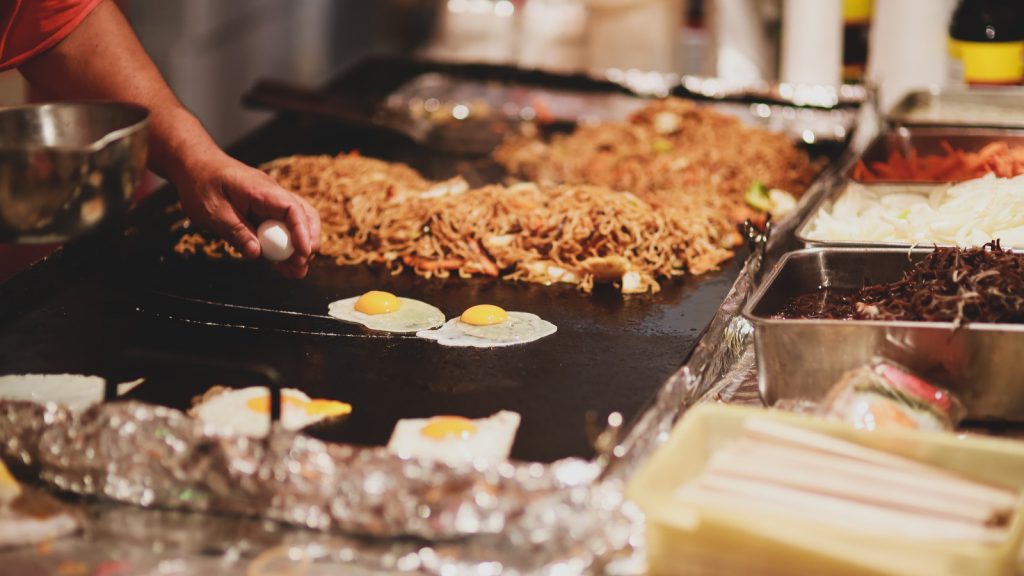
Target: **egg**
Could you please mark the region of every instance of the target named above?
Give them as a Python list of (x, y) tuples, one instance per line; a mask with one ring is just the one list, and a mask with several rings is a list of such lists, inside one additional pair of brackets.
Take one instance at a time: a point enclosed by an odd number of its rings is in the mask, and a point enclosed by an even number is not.
[[(102, 402), (106, 380), (102, 377), (73, 374), (17, 374), (0, 377), (0, 399), (33, 402), (39, 404), (54, 403), (62, 406), (73, 412), (81, 412), (93, 405)], [(117, 396), (125, 394), (140, 383), (142, 379), (117, 385)]]
[[(267, 388), (258, 386), (239, 389), (215, 389), (206, 395), (189, 411), (190, 415), (211, 426), (216, 433), (261, 437), (266, 435), (269, 429), (270, 397)], [(353, 410), (350, 404), (333, 400), (313, 399), (297, 389), (287, 388), (282, 390), (281, 417), (280, 422), (286, 430), (298, 430), (323, 421), (347, 416)]]
[(527, 343), (555, 333), (558, 327), (534, 314), (514, 311), (508, 312), (497, 306), (486, 304), (470, 307), (458, 318), (450, 320), (437, 330), (422, 330), (416, 333), (419, 337), (437, 341), (440, 345), (468, 347), (496, 347)]
[[(46, 493), (29, 486), (21, 486), (0, 460), (0, 550), (51, 541), (74, 532), (79, 528), (79, 516), (75, 514), (62, 503)], [(19, 563), (15, 560), (15, 567)]]
[(290, 232), (286, 225), (279, 221), (270, 219), (262, 222), (257, 230), (257, 238), (260, 244), (262, 256), (266, 259), (273, 262), (279, 262), (287, 260), (295, 252)]
[(521, 419), (518, 413), (504, 410), (485, 418), (474, 419), (448, 415), (422, 419), (402, 419), (396, 424), (387, 447), (390, 451), (404, 458), (420, 458), (438, 460), (453, 464), (469, 462), (477, 460), (502, 461), (508, 458)]
[(329, 304), (328, 315), (344, 321), (360, 324), (372, 330), (396, 333), (410, 333), (441, 326), (445, 321), (445, 316), (438, 308), (414, 299), (398, 297), (391, 293), (380, 291), (370, 291), (359, 296), (336, 301)]

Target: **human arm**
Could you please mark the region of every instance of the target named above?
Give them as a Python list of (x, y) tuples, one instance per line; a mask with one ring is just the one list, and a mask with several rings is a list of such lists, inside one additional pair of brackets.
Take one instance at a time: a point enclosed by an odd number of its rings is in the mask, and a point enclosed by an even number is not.
[(19, 69), (34, 89), (48, 99), (80, 100), (87, 99), (117, 100), (139, 104), (150, 110), (150, 166), (153, 171), (171, 181), (177, 189), (183, 209), (192, 219), (228, 240), (247, 258), (259, 257), (260, 249), (253, 225), (269, 217), (285, 222), (290, 230), (295, 248), (294, 256), (278, 267), (284, 275), (295, 277), (304, 277), (314, 252), (319, 249), (320, 225), (318, 214), (308, 203), (277, 185), (269, 176), (230, 157), (217, 146), (196, 118), (184, 108), (171, 91), (118, 9), (110, 0), (99, 4), (60, 44), (22, 64)]

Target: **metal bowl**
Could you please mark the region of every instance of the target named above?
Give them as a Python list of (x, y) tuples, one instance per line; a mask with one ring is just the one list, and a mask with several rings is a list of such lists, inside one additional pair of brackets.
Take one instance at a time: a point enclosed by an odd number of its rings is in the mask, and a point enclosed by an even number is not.
[(0, 110), (0, 242), (56, 242), (69, 239), (110, 222), (117, 222), (127, 210), (138, 187), (146, 163), (148, 111), (138, 106), (111, 102), (87, 102), (83, 103), (57, 103), (23, 106)]

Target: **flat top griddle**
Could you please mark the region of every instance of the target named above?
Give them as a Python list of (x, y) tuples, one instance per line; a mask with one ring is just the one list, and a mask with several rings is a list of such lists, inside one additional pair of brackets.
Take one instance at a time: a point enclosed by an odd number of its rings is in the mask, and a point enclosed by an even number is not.
[[(491, 280), (425, 280), (408, 273), (396, 276), (366, 267), (337, 267), (321, 258), (304, 281), (282, 280), (264, 263), (183, 259), (173, 253), (167, 208), (174, 200), (172, 191), (164, 188), (136, 209), (128, 230), (80, 241), (0, 287), (0, 373), (73, 372), (115, 375), (126, 349), (150, 349), (274, 366), (282, 375), (282, 383), (314, 396), (348, 401), (355, 408), (348, 420), (310, 430), (323, 439), (371, 445), (385, 445), (397, 419), (448, 413), (478, 418), (506, 408), (524, 416), (512, 453), (514, 459), (544, 462), (570, 456), (591, 457), (595, 454), (585, 430), (588, 412), (602, 419), (615, 410), (631, 423), (690, 352), (732, 285), (747, 254), (743, 251), (713, 274), (664, 281), (660, 294), (624, 297), (605, 285), (587, 297), (569, 285), (548, 287)], [(498, 349), (450, 348), (406, 336), (382, 336), (325, 316), (329, 301), (379, 288), (435, 304), (451, 318), (474, 303), (495, 303), (507, 309), (533, 312), (559, 326), (555, 335), (527, 345)], [(433, 179), (464, 173), (473, 184), (501, 179), (501, 170), (487, 160), (440, 155), (397, 135), (366, 127), (351, 127), (307, 115), (284, 112), (231, 149), (232, 154), (251, 165), (289, 154), (334, 153), (356, 149), (369, 156), (408, 163)], [(217, 373), (185, 380), (163, 377), (153, 370), (131, 396), (182, 409), (221, 377)]]

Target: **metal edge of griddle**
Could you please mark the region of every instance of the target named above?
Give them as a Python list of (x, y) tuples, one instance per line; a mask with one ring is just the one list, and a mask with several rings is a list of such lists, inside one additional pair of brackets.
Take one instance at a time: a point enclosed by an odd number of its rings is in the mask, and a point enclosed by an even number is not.
[[(664, 435), (690, 406), (705, 399), (728, 373), (742, 363), (746, 354), (742, 349), (731, 359), (721, 353), (723, 338), (731, 331), (744, 331), (735, 320), (743, 320), (742, 309), (759, 287), (763, 285), (765, 272), (774, 268), (780, 259), (790, 252), (793, 226), (797, 225), (837, 181), (841, 181), (846, 168), (853, 163), (878, 131), (878, 119), (866, 111), (857, 130), (841, 153), (818, 175), (790, 218), (783, 219), (764, 243), (763, 250), (750, 253), (725, 299), (710, 322), (703, 329), (697, 342), (678, 369), (666, 379), (656, 394), (628, 425), (616, 431), (619, 440), (612, 449), (601, 455), (604, 461), (603, 477), (625, 480), (658, 448)], [(752, 349), (749, 333), (744, 344)], [(731, 301), (731, 309), (724, 308)]]

